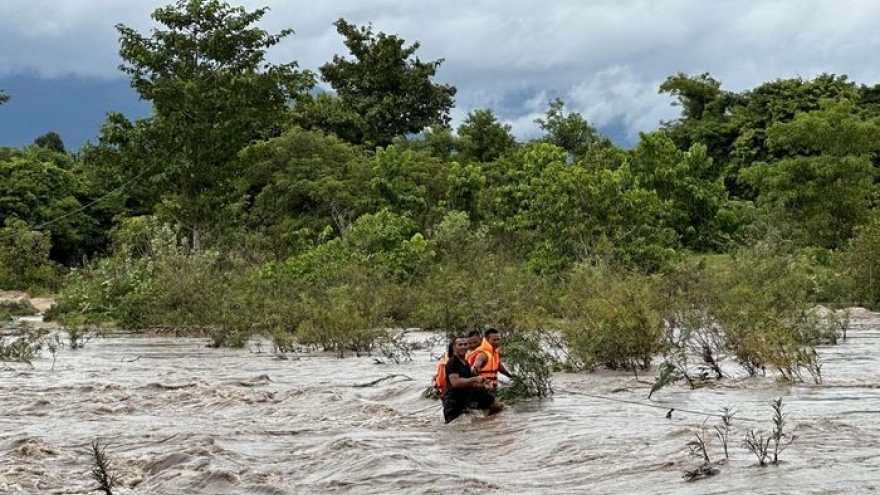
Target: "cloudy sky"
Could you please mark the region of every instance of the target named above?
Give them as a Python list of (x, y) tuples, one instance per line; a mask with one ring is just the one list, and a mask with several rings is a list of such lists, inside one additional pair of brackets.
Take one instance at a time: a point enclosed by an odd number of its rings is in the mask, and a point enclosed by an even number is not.
[[(409, 41), (421, 41), (421, 59), (445, 58), (437, 80), (458, 86), (455, 124), (474, 108), (492, 108), (523, 139), (537, 135), (534, 119), (545, 111), (549, 99), (559, 97), (620, 144), (632, 144), (640, 131), (651, 131), (662, 121), (679, 115), (668, 96), (656, 93), (660, 83), (673, 73), (712, 73), (729, 90), (742, 91), (774, 78), (811, 77), (823, 72), (846, 74), (859, 83), (880, 84), (880, 0), (380, 0), (231, 0), (248, 8), (271, 7), (261, 26), (272, 32), (289, 27), (297, 32), (270, 51), (269, 59), (274, 62), (298, 61), (302, 68), (314, 70), (345, 48), (331, 23), (341, 17), (358, 24), (372, 22), (376, 30), (397, 34)], [(107, 111), (120, 111), (132, 118), (146, 116), (149, 107), (138, 100), (119, 69), (118, 40), (114, 25), (120, 22), (146, 33), (153, 25), (150, 12), (174, 0), (0, 0), (0, 86), (13, 100), (0, 108), (0, 145), (21, 146), (47, 131), (57, 131), (73, 150), (96, 136)]]

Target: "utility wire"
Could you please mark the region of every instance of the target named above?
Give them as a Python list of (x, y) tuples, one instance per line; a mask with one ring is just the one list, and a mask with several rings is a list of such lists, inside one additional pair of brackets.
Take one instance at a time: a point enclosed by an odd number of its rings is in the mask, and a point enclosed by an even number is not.
[(0, 235), (0, 239), (13, 238), (31, 231), (37, 230), (60, 221), (76, 214), (80, 213), (105, 200), (112, 195), (120, 192), (125, 188), (132, 184), (158, 165), (163, 159), (170, 155), (170, 152), (166, 152), (161, 158), (156, 160), (150, 165), (129, 180), (103, 196), (81, 207), (57, 217), (30, 227), (26, 230), (22, 231), (15, 231)]

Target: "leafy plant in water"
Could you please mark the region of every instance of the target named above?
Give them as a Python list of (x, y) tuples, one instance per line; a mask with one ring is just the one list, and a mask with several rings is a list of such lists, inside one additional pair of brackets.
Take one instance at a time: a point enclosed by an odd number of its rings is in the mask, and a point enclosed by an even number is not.
[(614, 274), (606, 268), (583, 266), (573, 272), (566, 289), (564, 334), (572, 355), (589, 367), (603, 366), (615, 370), (626, 370), (635, 372), (648, 369), (655, 354), (661, 350), (663, 334), (661, 317), (654, 307), (651, 278), (636, 274)]
[(796, 437), (792, 433), (785, 431), (786, 423), (786, 415), (782, 413), (782, 398), (778, 398), (771, 403), (774, 414), (773, 419), (774, 429), (769, 433), (752, 429), (747, 434), (744, 441), (745, 448), (754, 454), (758, 460), (760, 466), (765, 466), (768, 462), (774, 464), (778, 464), (779, 460), (779, 454), (792, 444)]
[(553, 394), (552, 383), (552, 372), (556, 364), (555, 357), (547, 351), (541, 331), (521, 331), (506, 334), (501, 348), (502, 356), (502, 361), (507, 369), (514, 375), (511, 386), (499, 390), (499, 398), (507, 402), (512, 402), (528, 398), (539, 398), (548, 397)]
[(42, 333), (25, 330), (21, 334), (12, 336), (0, 336), (0, 361), (7, 362), (25, 363), (32, 366), (32, 361), (41, 353), (44, 343)]
[(118, 477), (112, 471), (110, 463), (105, 452), (105, 446), (101, 444), (99, 440), (94, 440), (91, 445), (91, 453), (93, 464), (91, 472), (93, 478), (98, 484), (97, 490), (99, 490), (106, 495), (113, 495), (112, 489), (118, 484)]
[(729, 459), (729, 452), (728, 450), (732, 419), (736, 413), (734, 410), (728, 407), (722, 408), (721, 424), (715, 426), (715, 436), (721, 441), (724, 452), (725, 459)]
[(47, 349), (50, 353), (52, 357), (52, 365), (50, 371), (54, 371), (54, 368), (56, 363), (57, 357), (64, 345), (58, 333), (53, 333), (51, 336), (45, 339), (45, 344)]
[(796, 435), (785, 431), (786, 416), (782, 412), (782, 399), (778, 398), (771, 404), (774, 412), (773, 420), (774, 426), (771, 437), (773, 443), (772, 460), (772, 464), (777, 464), (779, 460), (779, 454), (794, 442)]
[(747, 433), (744, 440), (744, 447), (749, 451), (755, 455), (758, 460), (760, 466), (765, 466), (769, 455), (769, 446), (771, 438), (765, 436), (765, 432), (754, 429), (750, 429)]
[(683, 476), (686, 481), (693, 481), (718, 474), (721, 471), (714, 465), (710, 459), (707, 446), (707, 441), (710, 435), (703, 421), (698, 432), (694, 432), (694, 439), (686, 444), (689, 449), (691, 456), (702, 458), (702, 463), (695, 468), (685, 470)]

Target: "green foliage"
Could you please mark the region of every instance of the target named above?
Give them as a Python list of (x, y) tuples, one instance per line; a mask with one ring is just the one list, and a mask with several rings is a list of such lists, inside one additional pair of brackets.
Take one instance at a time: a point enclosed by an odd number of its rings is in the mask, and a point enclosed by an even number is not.
[(665, 225), (669, 207), (654, 192), (642, 187), (630, 168), (625, 164), (615, 170), (586, 168), (578, 165), (568, 165), (564, 150), (550, 144), (542, 143), (524, 148), (499, 160), (487, 168), (489, 183), (481, 202), (495, 233), (500, 236), (511, 236), (507, 243), (524, 253), (534, 268), (543, 273), (556, 272), (603, 249), (610, 250), (614, 258), (623, 264), (654, 271), (664, 265), (674, 254), (675, 242), (672, 231)]
[(876, 309), (880, 307), (880, 213), (874, 212), (870, 222), (856, 229), (856, 234), (842, 251), (835, 263), (836, 270), (842, 277), (848, 287), (844, 289), (847, 293), (847, 299), (854, 303)]
[(321, 93), (316, 96), (308, 95), (300, 98), (293, 110), (292, 117), (292, 122), (303, 129), (310, 130), (323, 131), (334, 135), (348, 143), (359, 144), (364, 142), (367, 131), (366, 124), (360, 115), (342, 99), (328, 93)]
[[(772, 150), (767, 144), (767, 130), (776, 123), (790, 122), (800, 113), (820, 110), (821, 101), (827, 99), (836, 100), (845, 99), (854, 100), (858, 98), (858, 89), (846, 77), (829, 74), (822, 74), (811, 80), (805, 80), (801, 78), (787, 79), (780, 79), (765, 83), (743, 94), (741, 103), (731, 112), (731, 122), (739, 131), (730, 154), (731, 160), (727, 168), (728, 177), (735, 179), (741, 169), (757, 162), (767, 162), (786, 157), (785, 150)], [(750, 191), (741, 189), (733, 192), (750, 197)], [(737, 188), (737, 183), (730, 183), (728, 187)]]
[(0, 105), (2, 105), (6, 103), (10, 100), (10, 96), (4, 91), (0, 90)]
[(373, 214), (363, 215), (344, 231), (340, 238), (333, 239), (299, 255), (290, 258), (280, 265), (279, 269), (292, 275), (313, 283), (332, 282), (345, 272), (350, 263), (359, 263), (378, 276), (405, 280), (422, 273), (435, 254), (430, 245), (421, 234), (416, 231), (415, 224), (409, 219), (386, 210)]
[(684, 246), (702, 251), (722, 249), (739, 227), (736, 223), (737, 218), (732, 222), (728, 222), (729, 217), (723, 214), (728, 204), (727, 192), (721, 179), (714, 176), (712, 159), (708, 156), (706, 145), (696, 144), (686, 151), (679, 151), (669, 137), (663, 133), (643, 134), (633, 154), (631, 167), (643, 186), (656, 192), (662, 201), (669, 201), (670, 215), (669, 223), (676, 231)]
[(392, 284), (370, 277), (367, 271), (356, 265), (351, 265), (340, 285), (331, 286), (323, 290), (311, 291), (302, 302), (304, 318), (297, 330), (297, 341), (306, 344), (316, 344), (329, 351), (337, 352), (341, 355), (346, 351), (359, 352), (369, 352), (379, 338), (385, 335), (395, 309), (396, 299), (399, 295)]
[(397, 36), (379, 32), (374, 34), (371, 26), (358, 27), (340, 18), (334, 24), (354, 59), (349, 59), (336, 55), (333, 60), (320, 68), (322, 78), (332, 86), (344, 107), (352, 110), (363, 120), (363, 141), (354, 143), (382, 147), (387, 146), (395, 137), (418, 133), (428, 126), (449, 123), (448, 111), (453, 106), (456, 90), (453, 86), (436, 84), (432, 80), (443, 60), (426, 62), (413, 57), (420, 46), (418, 42), (404, 47), (405, 41)]
[(579, 265), (570, 273), (566, 284), (563, 308), (564, 321), (563, 332), (572, 357), (583, 367), (591, 369), (601, 366), (614, 370), (644, 370), (649, 369), (653, 356), (662, 349), (662, 320), (659, 313), (654, 307), (653, 286), (651, 279), (643, 275), (622, 273), (616, 273), (603, 266)]
[(409, 149), (420, 150), (425, 152), (432, 156), (445, 160), (450, 160), (459, 152), (460, 144), (460, 139), (455, 135), (450, 127), (445, 125), (433, 125), (425, 129), (422, 133), (421, 139), (415, 138), (407, 140), (403, 140), (399, 138), (395, 140), (395, 144), (405, 144)]
[(544, 118), (534, 119), (540, 129), (544, 131), (543, 141), (553, 144), (566, 151), (573, 160), (577, 161), (585, 155), (591, 146), (602, 141), (597, 130), (584, 119), (580, 114), (575, 112), (565, 113), (565, 104), (562, 99), (557, 98), (549, 102), (549, 107)]
[(505, 334), (502, 349), (504, 367), (514, 375), (511, 385), (499, 390), (499, 398), (506, 403), (510, 403), (525, 399), (550, 397), (553, 393), (552, 384), (552, 373), (557, 363), (555, 357), (546, 350), (546, 343), (542, 333), (537, 331), (519, 331)]
[(105, 495), (113, 495), (112, 489), (119, 484), (119, 479), (117, 475), (113, 474), (111, 465), (106, 455), (105, 450), (106, 446), (101, 444), (97, 439), (91, 443), (91, 453), (93, 464), (91, 472), (92, 478), (98, 485), (98, 489)]
[(463, 165), (454, 161), (449, 167), (445, 200), (442, 205), (449, 210), (465, 212), (471, 218), (479, 221), (482, 217), (479, 202), (480, 195), (487, 182), (482, 165), (470, 163)]
[(429, 216), (438, 205), (446, 192), (447, 173), (444, 164), (438, 159), (421, 152), (401, 149), (396, 146), (389, 146), (385, 149), (377, 150), (372, 169), (372, 177), (369, 182), (374, 210), (385, 208), (399, 214), (410, 215), (418, 221), (420, 225), (427, 225)]
[(501, 124), (490, 109), (479, 109), (470, 112), (458, 129), (460, 140), (459, 147), (460, 151), (456, 159), (465, 162), (471, 161), (480, 162), (490, 162), (495, 160), (504, 153), (517, 145), (511, 133), (511, 126), (507, 124)]
[(34, 145), (40, 147), (48, 149), (57, 153), (67, 153), (62, 139), (57, 133), (50, 131), (34, 140)]
[(778, 372), (781, 379), (789, 381), (803, 381), (805, 372), (816, 382), (821, 381), (821, 367), (813, 347), (821, 343), (836, 342), (838, 327), (835, 316), (820, 317), (811, 309), (815, 304), (815, 287), (804, 257), (796, 253), (789, 253), (764, 245), (741, 251), (732, 263), (718, 273), (718, 287), (709, 315), (724, 331), (727, 350), (751, 375), (771, 367)]
[(485, 229), (471, 222), (464, 212), (452, 211), (447, 214), (431, 233), (430, 241), (437, 258), (423, 276), (416, 280), (411, 295), (412, 310), (408, 324), (422, 328), (443, 329), (451, 333), (490, 326), (507, 330), (536, 328), (546, 317), (552, 305), (549, 281), (542, 278), (524, 266), (508, 262), (491, 251), (490, 240)]
[(332, 136), (326, 136), (321, 133), (292, 128), (279, 137), (250, 146), (243, 151), (240, 158), (241, 166), (247, 170), (249, 188), (254, 194), (251, 207), (246, 214), (248, 224), (267, 236), (277, 255), (284, 258), (304, 248), (304, 238), (313, 239), (329, 225), (335, 225), (337, 232), (363, 212), (361, 207), (369, 202), (367, 189), (371, 172), (368, 163), (360, 151)]
[(94, 220), (84, 213), (74, 213), (82, 208), (81, 200), (88, 193), (88, 187), (70, 156), (40, 147), (30, 147), (22, 150), (0, 149), (0, 222), (14, 216), (33, 226), (51, 222), (46, 228), (52, 237), (50, 246), (52, 259), (63, 262), (74, 260), (94, 245)]
[(759, 192), (758, 201), (777, 216), (789, 235), (806, 244), (830, 248), (839, 247), (852, 236), (853, 229), (867, 220), (870, 207), (878, 192), (874, 182), (876, 172), (870, 155), (880, 150), (880, 122), (864, 121), (854, 113), (852, 104), (846, 100), (839, 101), (823, 100), (821, 110), (798, 114), (790, 123), (777, 123), (767, 129), (767, 142), (771, 150), (794, 152), (795, 156), (772, 163), (759, 163), (743, 170), (740, 176)]
[(124, 25), (116, 25), (120, 35), (120, 54), (123, 60), (122, 70), (131, 76), (133, 86), (141, 98), (151, 102), (154, 110), (152, 118), (119, 129), (142, 134), (132, 152), (141, 153), (143, 149), (162, 150), (162, 158), (154, 158), (150, 176), (156, 196), (164, 199), (164, 211), (171, 219), (175, 218), (191, 229), (197, 250), (200, 232), (206, 228), (223, 226), (232, 205), (241, 193), (234, 161), (238, 152), (252, 141), (277, 135), (287, 118), (287, 103), (313, 86), (313, 76), (296, 70), (296, 64), (272, 65), (264, 62), (266, 51), (293, 32), (287, 29), (273, 35), (253, 26), (268, 12), (265, 8), (251, 12), (214, 0), (179, 0), (176, 4), (156, 9), (152, 17), (167, 29), (154, 29), (147, 37)]
[(718, 114), (719, 110), (723, 112), (724, 108), (717, 106), (717, 102), (722, 95), (721, 83), (706, 73), (696, 76), (689, 76), (680, 72), (678, 74), (668, 77), (666, 81), (660, 85), (659, 92), (669, 94), (679, 100), (672, 105), (682, 106), (682, 119), (704, 120), (709, 116)]
[(0, 320), (9, 319), (14, 316), (21, 316), (34, 315), (39, 312), (31, 303), (28, 299), (21, 299), (19, 300), (6, 300), (0, 301), (0, 315), (3, 315)]
[(49, 236), (45, 233), (32, 230), (27, 223), (14, 217), (6, 217), (5, 225), (0, 231), (0, 288), (15, 290), (53, 290), (57, 285), (58, 272), (56, 266), (49, 259), (51, 244)]

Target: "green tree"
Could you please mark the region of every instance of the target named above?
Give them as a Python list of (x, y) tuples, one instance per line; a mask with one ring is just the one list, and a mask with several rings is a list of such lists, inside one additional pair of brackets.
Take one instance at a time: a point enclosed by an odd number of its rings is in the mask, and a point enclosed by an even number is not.
[(458, 128), (458, 134), (460, 138), (460, 152), (456, 158), (461, 161), (492, 162), (506, 151), (515, 147), (516, 142), (512, 134), (510, 125), (500, 123), (491, 109), (480, 109), (469, 112), (465, 120)]
[(5, 217), (4, 226), (0, 231), (0, 288), (14, 290), (51, 289), (55, 282), (56, 271), (54, 266), (49, 260), (51, 241), (48, 234), (34, 230), (25, 222), (15, 217)]
[(574, 161), (580, 160), (587, 152), (592, 145), (601, 141), (598, 131), (584, 119), (582, 115), (576, 112), (565, 113), (565, 104), (562, 99), (557, 98), (549, 102), (549, 107), (544, 118), (538, 118), (534, 120), (545, 133), (541, 140), (555, 145), (566, 151)]
[(686, 150), (697, 144), (704, 144), (713, 162), (713, 178), (721, 177), (729, 161), (733, 146), (739, 134), (739, 129), (731, 120), (731, 111), (744, 100), (741, 95), (720, 89), (722, 84), (707, 73), (696, 76), (679, 73), (670, 77), (660, 86), (659, 93), (668, 94), (677, 100), (671, 104), (682, 108), (681, 118), (663, 124), (664, 129), (680, 150)]
[(455, 87), (436, 83), (432, 80), (443, 60), (424, 62), (414, 56), (421, 44), (417, 42), (405, 47), (405, 41), (397, 36), (379, 32), (374, 34), (371, 26), (358, 27), (340, 18), (335, 24), (338, 33), (345, 38), (344, 42), (354, 59), (349, 59), (336, 55), (333, 60), (320, 68), (322, 79), (332, 86), (345, 108), (351, 108), (364, 122), (363, 144), (383, 147), (391, 143), (395, 137), (418, 133), (428, 126), (449, 123), (448, 111), (454, 104)]
[(656, 192), (661, 199), (670, 202), (670, 225), (676, 230), (683, 245), (698, 250), (718, 250), (724, 247), (726, 239), (736, 230), (736, 225), (727, 223), (728, 196), (723, 180), (715, 175), (712, 159), (708, 156), (707, 147), (702, 144), (695, 144), (686, 151), (679, 150), (669, 136), (662, 132), (643, 134), (632, 154), (631, 167), (643, 186)]
[(293, 110), (292, 117), (294, 123), (306, 130), (319, 130), (334, 134), (341, 139), (349, 143), (358, 144), (363, 143), (367, 131), (365, 123), (361, 116), (338, 97), (327, 93), (321, 93), (316, 96), (307, 96), (302, 98)]
[(482, 220), (482, 215), (479, 206), (479, 197), (487, 182), (483, 167), (476, 163), (469, 163), (461, 164), (457, 162), (452, 162), (447, 179), (447, 187), (444, 205), (447, 209), (466, 213), (471, 220)]
[(856, 228), (855, 236), (849, 241), (838, 260), (838, 266), (839, 272), (845, 275), (844, 280), (848, 283), (851, 298), (849, 302), (870, 307), (876, 310), (880, 305), (880, 212), (875, 211), (870, 222)]
[(34, 144), (36, 146), (42, 147), (59, 153), (66, 153), (66, 149), (62, 139), (57, 133), (51, 131), (35, 139)]
[(876, 172), (870, 155), (880, 152), (880, 119), (864, 120), (856, 113), (852, 101), (844, 100), (824, 100), (820, 110), (798, 114), (792, 121), (771, 125), (766, 132), (770, 153), (785, 153), (788, 157), (772, 162), (760, 162), (741, 171), (742, 179), (758, 191), (758, 203), (768, 209), (781, 223), (781, 227), (804, 244), (830, 248), (841, 247), (853, 234), (854, 228), (868, 221), (871, 206), (877, 195)]
[(488, 218), (490, 226), (505, 247), (526, 256), (533, 267), (542, 272), (553, 273), (570, 266), (574, 262), (591, 257), (610, 247), (608, 254), (623, 264), (650, 270), (660, 268), (676, 245), (673, 233), (667, 226), (668, 206), (655, 192), (642, 187), (627, 164), (613, 170), (568, 165), (566, 151), (547, 143), (538, 143), (526, 147), (487, 166), (488, 185), (481, 197), (481, 205)]
[(731, 158), (727, 166), (728, 186), (734, 196), (754, 199), (754, 192), (746, 189), (747, 184), (736, 183), (739, 171), (757, 162), (770, 162), (797, 154), (797, 150), (787, 149), (781, 146), (769, 146), (767, 130), (775, 124), (790, 122), (800, 113), (819, 110), (823, 99), (845, 99), (857, 102), (859, 95), (858, 88), (845, 76), (838, 76), (831, 74), (822, 74), (812, 80), (798, 79), (782, 79), (768, 82), (742, 94), (742, 101), (731, 113), (731, 122), (739, 131), (730, 153)]
[(220, 223), (229, 213), (227, 207), (240, 192), (233, 160), (237, 153), (250, 142), (278, 135), (287, 117), (287, 104), (313, 86), (313, 76), (298, 71), (296, 63), (273, 65), (265, 62), (266, 50), (293, 32), (287, 29), (273, 35), (253, 26), (267, 13), (266, 7), (252, 12), (215, 0), (180, 0), (175, 4), (154, 10), (152, 17), (167, 29), (153, 29), (148, 37), (124, 25), (116, 25), (120, 35), (120, 54), (124, 62), (121, 69), (132, 77), (132, 85), (141, 97), (153, 104), (153, 116), (141, 126), (152, 168), (150, 179), (162, 194), (166, 212), (191, 229), (195, 248), (199, 245), (200, 233)]
[(268, 234), (280, 256), (290, 255), (290, 249), (295, 249), (303, 236), (314, 238), (329, 224), (338, 232), (363, 212), (361, 208), (369, 196), (370, 164), (360, 149), (321, 132), (292, 128), (279, 137), (255, 144), (242, 151), (241, 161), (247, 172), (250, 193), (253, 197), (252, 206), (245, 215), (251, 226)]
[(10, 96), (2, 90), (0, 90), (0, 105), (4, 104), (8, 102), (10, 98)]
[(429, 223), (432, 214), (445, 196), (447, 185), (447, 168), (444, 162), (423, 152), (404, 149), (397, 146), (390, 146), (383, 150), (379, 149), (373, 162), (372, 173), (370, 183), (373, 211), (386, 208), (397, 214), (410, 216), (418, 222), (419, 229)]
[(33, 226), (50, 223), (44, 227), (51, 235), (52, 259), (63, 262), (77, 261), (94, 247), (98, 236), (95, 220), (83, 212), (79, 212), (88, 193), (88, 185), (71, 157), (66, 154), (39, 147), (31, 147), (23, 149), (0, 149), (0, 223), (10, 218), (17, 218)]

